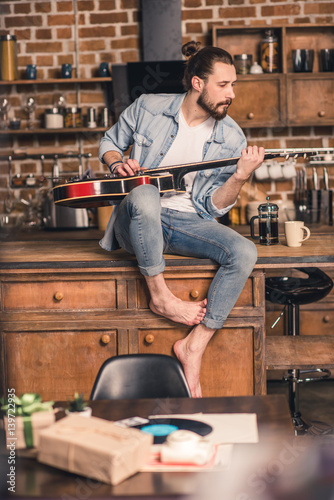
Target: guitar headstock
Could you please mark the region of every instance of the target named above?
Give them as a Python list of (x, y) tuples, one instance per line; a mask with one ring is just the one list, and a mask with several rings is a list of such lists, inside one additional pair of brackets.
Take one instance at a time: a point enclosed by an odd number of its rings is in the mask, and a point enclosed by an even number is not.
[(265, 159), (279, 158), (280, 157), (286, 160), (290, 158), (296, 159), (300, 157), (306, 158), (319, 155), (319, 149), (308, 149), (298, 148), (292, 149), (288, 149), (266, 150), (265, 153)]

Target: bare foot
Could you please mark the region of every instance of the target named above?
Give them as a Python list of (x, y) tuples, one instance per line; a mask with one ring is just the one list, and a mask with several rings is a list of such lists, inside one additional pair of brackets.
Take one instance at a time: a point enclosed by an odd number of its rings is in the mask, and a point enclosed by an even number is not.
[(151, 298), (149, 306), (150, 308), (155, 314), (160, 315), (175, 322), (181, 323), (189, 326), (198, 325), (203, 319), (206, 313), (207, 298), (200, 302), (185, 302), (170, 294), (167, 300), (154, 302)]
[(173, 347), (174, 352), (176, 356), (181, 363), (188, 383), (191, 394), (193, 398), (202, 398), (202, 392), (200, 382), (200, 370), (201, 360), (202, 354), (198, 355), (198, 353), (191, 353), (187, 346), (187, 338), (176, 341)]

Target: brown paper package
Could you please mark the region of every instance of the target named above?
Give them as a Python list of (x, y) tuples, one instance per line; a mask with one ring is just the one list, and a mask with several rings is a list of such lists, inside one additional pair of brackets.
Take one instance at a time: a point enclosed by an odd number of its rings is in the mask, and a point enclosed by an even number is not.
[(133, 428), (121, 428), (113, 423), (96, 417), (86, 418), (74, 414), (63, 419), (39, 433), (38, 461), (54, 467), (114, 485), (118, 484), (138, 471), (149, 460), (153, 436)]

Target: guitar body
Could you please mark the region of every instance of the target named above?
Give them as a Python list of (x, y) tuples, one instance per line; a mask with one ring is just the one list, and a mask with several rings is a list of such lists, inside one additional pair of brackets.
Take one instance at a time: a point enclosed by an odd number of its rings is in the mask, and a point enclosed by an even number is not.
[(90, 179), (71, 182), (57, 186), (53, 188), (53, 195), (55, 204), (75, 208), (89, 208), (101, 206), (118, 204), (130, 191), (136, 187), (147, 184), (157, 187), (161, 194), (169, 192), (175, 192), (173, 175), (167, 174), (157, 176), (143, 175), (131, 177), (118, 178)]

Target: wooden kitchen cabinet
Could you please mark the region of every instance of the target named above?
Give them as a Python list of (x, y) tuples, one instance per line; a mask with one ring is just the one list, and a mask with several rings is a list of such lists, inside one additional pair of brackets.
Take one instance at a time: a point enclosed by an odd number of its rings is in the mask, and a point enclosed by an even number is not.
[[(269, 75), (248, 75), (237, 81), (235, 92), (236, 97), (229, 110), (229, 115), (243, 128), (258, 126), (265, 127), (275, 127), (279, 125), (284, 125), (286, 120), (285, 97), (285, 83), (282, 75), (275, 74), (275, 76)], [(261, 96), (261, 106), (258, 100), (259, 89)]]
[[(230, 52), (232, 56), (244, 53), (252, 55), (253, 61), (260, 63), (260, 52), (261, 40), (266, 30), (272, 29), (278, 38), (279, 54), (279, 72), (270, 74), (265, 73), (258, 75), (238, 75), (238, 81), (235, 88), (236, 97), (230, 109), (229, 113), (241, 127), (253, 128), (258, 127), (278, 127), (284, 125), (295, 126), (334, 125), (334, 103), (333, 99), (334, 83), (334, 72), (321, 72), (320, 53), (321, 49), (334, 47), (334, 24), (301, 24), (299, 25), (266, 25), (253, 27), (245, 26), (214, 26), (212, 32), (213, 45), (223, 48)], [(292, 49), (314, 49), (314, 64), (312, 73), (294, 73), (292, 62)]]
[(29, 331), (18, 331), (14, 328), (1, 334), (1, 342), (2, 358), (4, 362), (3, 385), (8, 388), (14, 388), (17, 395), (28, 392), (39, 393), (43, 400), (66, 400), (73, 397), (75, 392), (84, 393), (88, 397), (99, 367), (106, 358), (117, 355), (116, 330), (86, 331), (84, 324), (81, 331), (53, 330), (52, 325), (46, 330), (40, 325), (34, 323), (30, 326), (37, 329)]
[(332, 125), (334, 122), (334, 80), (333, 73), (323, 73), (318, 75), (310, 74), (298, 74), (288, 75), (287, 79), (289, 91), (288, 96), (288, 113), (290, 125), (304, 125), (305, 123), (311, 125)]
[[(262, 393), (262, 377), (258, 378), (262, 361), (262, 349), (258, 350), (263, 344), (263, 330), (258, 321), (237, 322), (228, 320), (222, 329), (218, 330), (210, 342), (203, 357), (201, 371), (201, 383), (203, 394), (207, 397), (248, 395)], [(178, 340), (187, 336), (191, 328), (183, 327), (173, 327), (163, 326), (159, 329), (145, 328), (140, 328), (133, 333), (132, 344), (135, 348), (135, 352), (173, 355), (172, 346)]]
[[(76, 392), (83, 393), (85, 398), (89, 397), (97, 373), (104, 360), (112, 356), (130, 353), (151, 352), (173, 355), (172, 347), (176, 340), (187, 335), (192, 328), (176, 324), (151, 312), (148, 305), (148, 292), (144, 281), (131, 258), (125, 255), (118, 261), (85, 262), (84, 266), (80, 267), (81, 242), (70, 243), (78, 262), (63, 262), (57, 252), (57, 247), (43, 249), (43, 243), (29, 244), (27, 252), (36, 253), (36, 244), (44, 255), (49, 255), (50, 263), (31, 262), (33, 258), (22, 254), (22, 263), (0, 265), (0, 329), (1, 395), (6, 394), (8, 389), (14, 387), (18, 395), (24, 392), (38, 392), (44, 399), (67, 400)], [(201, 374), (204, 396), (223, 396), (266, 394), (264, 351), (264, 279), (262, 270), (254, 270), (223, 328), (216, 333), (205, 354)], [(210, 261), (171, 256), (167, 258), (166, 277), (168, 285), (176, 296), (184, 300), (197, 301), (205, 297), (217, 266)], [(102, 257), (111, 258), (101, 251)], [(100, 256), (97, 244), (96, 251)]]

